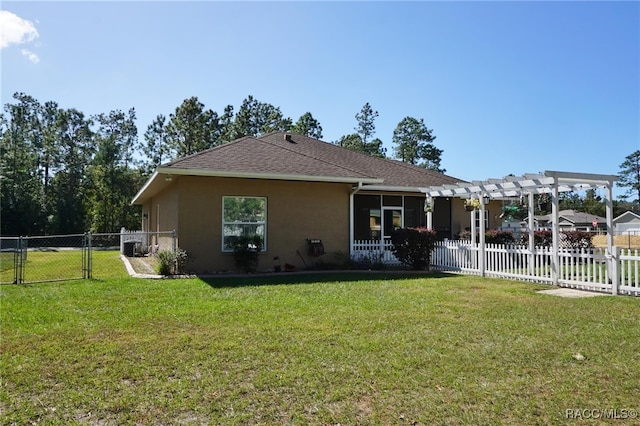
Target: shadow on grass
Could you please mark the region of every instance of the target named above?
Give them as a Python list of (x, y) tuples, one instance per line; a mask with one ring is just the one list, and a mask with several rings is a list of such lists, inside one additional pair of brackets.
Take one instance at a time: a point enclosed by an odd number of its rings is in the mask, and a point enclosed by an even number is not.
[(321, 282), (326, 283), (349, 282), (379, 280), (402, 280), (420, 278), (439, 278), (451, 276), (450, 274), (432, 271), (314, 271), (312, 272), (298, 272), (265, 274), (253, 275), (249, 274), (240, 276), (236, 275), (230, 276), (198, 277), (204, 282), (213, 288), (223, 288), (247, 286), (258, 286), (315, 283)]

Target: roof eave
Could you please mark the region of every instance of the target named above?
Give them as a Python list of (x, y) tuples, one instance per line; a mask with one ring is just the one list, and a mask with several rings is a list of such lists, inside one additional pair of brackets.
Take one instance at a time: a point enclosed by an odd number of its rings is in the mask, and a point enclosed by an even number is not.
[(258, 173), (234, 171), (225, 171), (200, 169), (164, 167), (159, 167), (156, 172), (169, 175), (182, 175), (195, 176), (218, 177), (241, 178), (277, 180), (285, 180), (304, 181), (338, 183), (354, 183), (373, 184), (382, 183), (383, 179), (367, 177), (320, 176), (316, 175), (287, 174), (267, 173)]
[[(167, 186), (171, 180), (170, 176), (192, 176), (215, 177), (257, 179), (298, 181), (317, 182), (358, 184), (369, 185), (382, 183), (383, 179), (364, 177), (319, 176), (309, 175), (259, 173), (219, 171), (214, 170), (165, 167), (158, 167), (134, 197), (131, 202), (132, 205), (138, 205), (143, 204), (151, 197), (160, 190)], [(154, 194), (149, 194), (150, 190)]]
[(146, 201), (146, 197), (143, 197), (145, 193), (152, 184), (158, 177), (159, 174), (157, 170), (153, 172), (153, 173), (134, 197), (130, 203), (131, 205), (142, 204)]

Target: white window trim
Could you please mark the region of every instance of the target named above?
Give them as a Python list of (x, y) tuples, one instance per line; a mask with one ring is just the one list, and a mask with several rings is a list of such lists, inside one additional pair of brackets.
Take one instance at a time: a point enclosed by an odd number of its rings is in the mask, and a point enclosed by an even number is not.
[[(485, 231), (489, 230), (489, 210), (484, 210), (484, 229)], [(479, 220), (480, 214), (480, 210), (476, 210), (475, 212), (474, 210), (474, 217), (476, 224), (476, 229), (479, 229), (480, 225)]]
[[(229, 253), (233, 252), (233, 249), (225, 248), (224, 233), (224, 229), (225, 225), (258, 225), (262, 224), (264, 227), (264, 234), (262, 252), (267, 252), (267, 225), (268, 219), (267, 215), (268, 209), (268, 201), (267, 197), (261, 196), (250, 196), (238, 195), (236, 196), (222, 196), (221, 215), (221, 248), (222, 252)], [(249, 198), (260, 199), (264, 200), (265, 209), (264, 214), (264, 221), (258, 222), (225, 222), (225, 198)]]

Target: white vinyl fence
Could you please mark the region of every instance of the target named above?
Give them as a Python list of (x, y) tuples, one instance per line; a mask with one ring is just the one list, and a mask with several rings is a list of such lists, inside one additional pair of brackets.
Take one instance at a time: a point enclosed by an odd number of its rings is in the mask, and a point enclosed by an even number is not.
[(608, 257), (604, 248), (559, 249), (558, 254), (557, 270), (554, 270), (553, 253), (551, 247), (535, 247), (533, 251), (529, 250), (528, 246), (516, 245), (486, 244), (484, 259), (480, 259), (480, 248), (472, 245), (469, 241), (442, 241), (437, 243), (432, 256), (432, 268), (437, 270), (498, 277), (535, 282), (554, 283), (557, 275), (557, 284), (564, 287), (607, 292), (617, 294), (627, 294), (640, 295), (640, 251), (614, 247), (613, 255)]
[[(474, 275), (479, 275), (553, 284), (565, 287), (618, 294), (627, 294), (640, 296), (640, 250), (622, 249), (615, 247), (611, 257), (606, 255), (606, 249), (599, 248), (559, 249), (557, 263), (555, 267), (553, 250), (549, 247), (536, 247), (531, 251), (527, 245), (486, 244), (483, 258), (479, 246), (463, 240), (447, 240), (437, 242), (431, 258), (431, 268), (435, 270)], [(372, 259), (391, 265), (400, 264), (391, 251), (391, 243), (387, 241), (368, 241), (358, 240), (353, 243), (352, 256), (355, 260)]]

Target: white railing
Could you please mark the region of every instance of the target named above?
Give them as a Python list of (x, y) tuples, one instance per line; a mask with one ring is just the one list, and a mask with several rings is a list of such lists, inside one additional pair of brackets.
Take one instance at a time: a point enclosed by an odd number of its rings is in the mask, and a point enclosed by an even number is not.
[(120, 250), (121, 254), (125, 254), (125, 243), (132, 242), (136, 243), (135, 246), (135, 254), (153, 254), (161, 250), (167, 250), (175, 252), (177, 248), (177, 236), (175, 231), (151, 231), (129, 230), (122, 228), (120, 234)]
[[(619, 249), (615, 247), (611, 256), (606, 255), (606, 249), (598, 248), (589, 248), (573, 249), (562, 248), (558, 251), (557, 270), (554, 270), (553, 250), (549, 247), (534, 247), (532, 251), (525, 245), (486, 244), (483, 259), (480, 258), (481, 251), (479, 246), (463, 240), (447, 240), (437, 242), (431, 257), (431, 268), (435, 270), (475, 275), (482, 275), (534, 282), (553, 283), (565, 287), (621, 294), (630, 294), (640, 296), (640, 250)], [(359, 241), (354, 241), (352, 255), (355, 260), (366, 259), (394, 265), (401, 263), (392, 254), (390, 241)]]
[(387, 239), (388, 240), (354, 240), (352, 247), (351, 258), (356, 261), (361, 261), (365, 260), (374, 263), (378, 263), (378, 262), (389, 265), (398, 265), (402, 263), (393, 255), (391, 241)]
[(621, 249), (619, 253), (619, 275), (620, 283), (618, 288), (619, 293), (628, 294), (640, 295), (640, 250)]
[(470, 274), (475, 274), (479, 273), (478, 266), (478, 256), (479, 250), (477, 246), (473, 246), (470, 241), (461, 240), (455, 241), (448, 240), (437, 243), (431, 258), (431, 267), (436, 270), (456, 272), (464, 272)]

